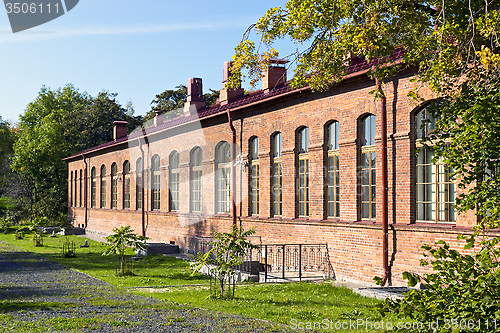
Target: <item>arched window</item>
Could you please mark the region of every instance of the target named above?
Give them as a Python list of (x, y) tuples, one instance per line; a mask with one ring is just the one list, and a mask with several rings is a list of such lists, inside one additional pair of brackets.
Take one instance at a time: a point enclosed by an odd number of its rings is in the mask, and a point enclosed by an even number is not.
[(151, 184), (152, 210), (160, 210), (160, 184), (161, 178), (160, 163), (160, 159), (158, 155), (152, 156), (151, 165)]
[(94, 166), (91, 170), (91, 208), (95, 208), (96, 206), (96, 190), (97, 186), (96, 173), (96, 169)]
[(191, 171), (190, 170), (191, 178), (191, 212), (200, 212), (203, 210), (202, 193), (202, 150), (199, 146), (192, 149), (190, 156), (190, 161)]
[(304, 127), (298, 130), (297, 137), (298, 165), (297, 173), (298, 183), (298, 192), (297, 196), (298, 202), (298, 217), (305, 217), (309, 216), (309, 157), (308, 153), (309, 143), (309, 127)]
[(142, 209), (142, 172), (143, 174), (142, 158), (138, 158), (136, 162), (136, 208), (137, 210)]
[(173, 151), (169, 157), (169, 194), (170, 192), (169, 201), (169, 211), (179, 211), (179, 192), (180, 180), (179, 175), (180, 177), (179, 171), (180, 171), (179, 167), (180, 161), (179, 153), (177, 151)]
[(123, 208), (126, 209), (130, 209), (130, 182), (131, 184), (130, 177), (130, 163), (129, 161), (125, 161), (123, 165)]
[(454, 207), (455, 199), (455, 186), (450, 178), (451, 168), (442, 162), (432, 163), (434, 151), (430, 149), (425, 149), (419, 141), (435, 128), (435, 120), (427, 109), (423, 107), (415, 116), (416, 147), (419, 148), (416, 166), (416, 192), (417, 214), (417, 222), (455, 222), (455, 211)]
[(216, 200), (217, 206), (217, 213), (225, 213), (230, 212), (231, 202), (230, 193), (231, 171), (231, 148), (228, 142), (223, 141), (217, 146), (216, 151), (216, 190), (217, 196)]
[(271, 136), (272, 154), (272, 184), (271, 188), (272, 192), (271, 199), (272, 197), (272, 216), (282, 216), (282, 134), (279, 132), (276, 133)]
[(326, 125), (326, 131), (327, 135), (326, 139), (327, 149), (327, 183), (328, 187), (327, 198), (327, 216), (336, 218), (340, 217), (340, 196), (339, 173), (339, 122), (334, 121)]
[(83, 190), (82, 192), (83, 184), (82, 186), (83, 180), (83, 171), (84, 170), (80, 169), (79, 186), (79, 194), (80, 192), (79, 201), (79, 206), (82, 207), (83, 207), (82, 203), (83, 199)]
[(375, 134), (376, 119), (374, 115), (368, 115), (361, 120), (361, 174), (361, 215), (362, 219), (375, 219), (376, 215), (376, 157)]
[(69, 206), (72, 207), (73, 205), (73, 187), (74, 177), (73, 179), (74, 174), (72, 170), (71, 173), (69, 187), (70, 191), (69, 200)]
[(103, 165), (101, 166), (100, 183), (100, 208), (106, 208), (106, 169), (105, 165)]
[(111, 167), (111, 208), (116, 210), (117, 206), (117, 200), (118, 196), (117, 193), (118, 185), (117, 164), (113, 163)]
[(78, 172), (79, 171), (75, 170), (74, 175), (74, 195), (73, 206), (77, 207), (77, 197), (78, 193), (77, 192), (77, 187), (78, 183), (77, 182)]
[(249, 147), (250, 149), (250, 169), (250, 190), (249, 188), (250, 196), (250, 214), (255, 215), (259, 214), (259, 137), (253, 137), (250, 141)]

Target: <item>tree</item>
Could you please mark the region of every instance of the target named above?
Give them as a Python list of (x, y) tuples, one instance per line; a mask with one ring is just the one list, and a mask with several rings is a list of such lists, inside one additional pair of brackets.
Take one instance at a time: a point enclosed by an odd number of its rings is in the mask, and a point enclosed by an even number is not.
[(114, 234), (106, 237), (108, 249), (101, 255), (106, 256), (113, 254), (119, 254), (120, 271), (120, 275), (126, 275), (125, 266), (125, 250), (131, 246), (134, 250), (146, 250), (146, 244), (145, 242), (148, 238), (144, 236), (140, 236), (134, 233), (130, 226), (124, 226), (122, 227), (113, 229)]
[[(382, 81), (403, 66), (418, 66), (420, 70), (417, 78), (438, 92), (449, 92), (478, 60), (476, 53), (483, 46), (493, 49), (498, 48), (499, 14), (497, 1), (457, 1), (353, 0), (289, 0), (284, 7), (271, 8), (255, 25), (251, 26), (236, 49), (231, 70), (234, 75), (230, 79), (230, 86), (238, 86), (244, 68), (248, 69), (247, 75), (253, 84), (262, 77), (262, 70), (278, 52), (271, 47), (275, 41), (287, 37), (302, 45), (307, 44), (305, 50), (296, 54), (297, 68), (292, 82), (294, 86), (310, 85), (314, 89), (326, 89), (344, 76), (352, 56), (361, 57), (374, 66), (369, 74)], [(263, 51), (255, 47), (255, 43), (249, 39), (249, 33), (254, 29), (261, 37), (261, 41), (268, 49)], [(405, 50), (402, 66), (395, 66), (394, 59), (387, 58), (398, 49)]]
[(133, 116), (133, 108), (129, 103), (128, 108), (123, 108), (116, 99), (117, 94), (103, 91), (94, 98), (92, 98), (92, 102), (83, 109), (71, 119), (65, 119), (65, 123), (66, 135), (70, 137), (70, 141), (73, 142), (72, 149), (75, 152), (94, 147), (113, 140), (113, 121), (128, 121), (127, 130), (130, 132), (142, 124), (143, 120), (141, 116)]
[(12, 161), (12, 169), (18, 173), (29, 189), (34, 211), (48, 217), (54, 218), (67, 210), (67, 164), (62, 159), (75, 151), (73, 145), (77, 139), (77, 135), (70, 130), (71, 118), (76, 125), (80, 118), (75, 116), (79, 114), (93, 101), (86, 93), (80, 93), (74, 86), (69, 85), (54, 92), (44, 86), (35, 100), (29, 104), (24, 114), (20, 116), (20, 135), (14, 146), (14, 155)]
[[(145, 117), (146, 120), (152, 119), (156, 116), (156, 112), (165, 113), (169, 112), (168, 118), (172, 118), (180, 115), (184, 112), (182, 110), (187, 97), (187, 87), (181, 83), (180, 85), (176, 86), (174, 90), (166, 90), (155, 97), (151, 103), (152, 107)], [(217, 99), (219, 96), (219, 91), (211, 89), (209, 89), (209, 93), (203, 94), (203, 98), (205, 102), (207, 107), (208, 107), (216, 103)]]
[(0, 197), (4, 195), (11, 195), (16, 192), (12, 188), (16, 182), (15, 175), (12, 171), (10, 167), (10, 160), (12, 156), (13, 152), (13, 145), (15, 141), (16, 137), (16, 133), (14, 128), (8, 122), (3, 120), (0, 115)]
[[(246, 231), (240, 226), (232, 225), (230, 232), (227, 233), (214, 231), (213, 235), (216, 240), (210, 243), (211, 249), (206, 253), (198, 253), (195, 258), (196, 266), (193, 275), (205, 266), (209, 267), (214, 264), (214, 268), (208, 268), (210, 276), (215, 278), (218, 284), (213, 290), (211, 286), (211, 296), (218, 298), (234, 297), (235, 289), (236, 288), (234, 278), (236, 273), (234, 269), (243, 263), (243, 258), (247, 255), (246, 250), (259, 248), (248, 241), (248, 236), (252, 235), (256, 231), (252, 229)], [(233, 284), (231, 293), (231, 283)], [(227, 290), (225, 287), (227, 283)]]
[(20, 118), (20, 132), (18, 140), (14, 143), (14, 155), (12, 161), (12, 169), (20, 175), (22, 181), (26, 184), (33, 203), (34, 213), (43, 215), (55, 220), (67, 211), (67, 163), (61, 159), (76, 152), (90, 148), (112, 140), (113, 126), (113, 120), (125, 120), (129, 122), (129, 129), (133, 129), (142, 123), (142, 117), (136, 117), (128, 115), (126, 110), (115, 100), (116, 94), (102, 92), (94, 98), (85, 93), (81, 93), (71, 84), (57, 90), (53, 90), (43, 87), (34, 101), (29, 104), (25, 112)]

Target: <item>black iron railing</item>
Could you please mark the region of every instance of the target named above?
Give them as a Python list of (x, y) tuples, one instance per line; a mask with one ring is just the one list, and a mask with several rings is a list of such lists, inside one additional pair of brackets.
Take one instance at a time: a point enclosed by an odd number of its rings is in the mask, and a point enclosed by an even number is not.
[[(246, 255), (242, 258), (243, 263), (235, 268), (245, 273), (253, 275), (260, 275), (262, 280), (265, 282), (281, 279), (295, 280), (316, 279), (329, 279), (334, 277), (334, 272), (330, 260), (327, 244), (260, 244), (256, 241), (258, 249), (248, 249)], [(206, 253), (211, 249), (211, 242), (215, 240), (212, 238), (195, 238), (192, 248), (191, 253), (196, 254), (199, 252)]]

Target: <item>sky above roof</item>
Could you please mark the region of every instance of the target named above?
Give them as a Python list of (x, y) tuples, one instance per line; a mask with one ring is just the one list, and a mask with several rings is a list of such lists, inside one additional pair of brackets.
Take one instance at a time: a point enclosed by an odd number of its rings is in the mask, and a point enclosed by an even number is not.
[[(231, 59), (235, 48), (250, 24), (254, 23), (271, 7), (284, 6), (286, 0), (191, 1), (149, 0), (145, 1), (129, 0), (81, 0), (75, 8), (55, 20), (22, 32), (12, 33), (6, 11), (0, 14), (0, 110), (0, 117), (16, 123), (29, 102), (33, 101), (43, 86), (55, 89), (71, 83), (81, 91), (85, 91), (94, 96), (103, 90), (118, 94), (117, 98), (124, 107), (131, 100), (136, 114), (145, 114), (150, 108), (150, 103), (156, 95), (167, 89), (173, 89), (180, 84), (186, 84), (189, 77), (202, 77), (204, 91), (221, 88), (223, 62)], [(281, 56), (289, 55), (298, 46), (289, 41), (276, 44)]]

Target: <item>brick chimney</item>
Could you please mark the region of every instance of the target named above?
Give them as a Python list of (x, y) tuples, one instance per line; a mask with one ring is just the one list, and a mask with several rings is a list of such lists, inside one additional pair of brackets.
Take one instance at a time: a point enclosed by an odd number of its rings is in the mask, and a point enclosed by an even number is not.
[(225, 88), (227, 81), (231, 75), (230, 71), (231, 63), (230, 61), (226, 61), (225, 63), (224, 61), (223, 78), (223, 87), (220, 91), (219, 100), (222, 106), (223, 105), (224, 105), (243, 96), (244, 95), (244, 91), (241, 87), (241, 82), (239, 87), (235, 89), (229, 89), (229, 90)]
[(262, 88), (264, 91), (268, 91), (278, 86), (285, 84), (287, 80), (287, 71), (285, 65), (289, 61), (282, 59), (271, 59), (268, 68), (264, 70), (263, 77), (263, 84)]
[(187, 99), (184, 105), (184, 113), (187, 115), (191, 115), (196, 114), (199, 109), (205, 107), (205, 103), (203, 99), (202, 82), (202, 78), (188, 78), (187, 93)]
[(121, 138), (127, 136), (127, 128), (128, 122), (126, 121), (115, 121), (113, 122), (114, 126), (113, 135), (113, 139), (116, 140)]

